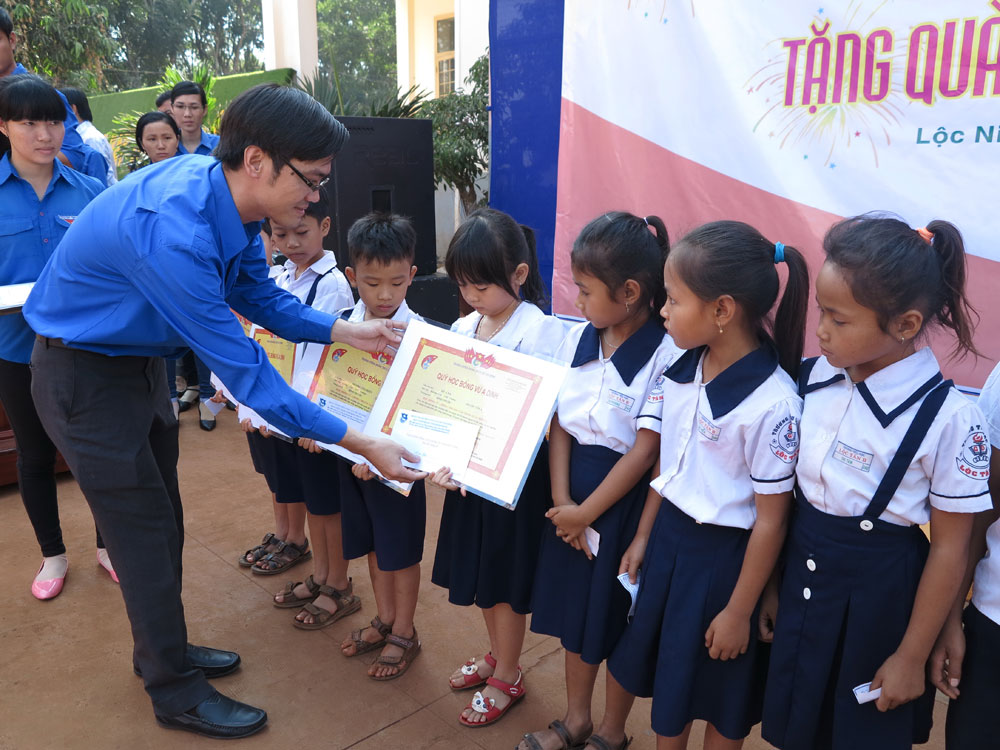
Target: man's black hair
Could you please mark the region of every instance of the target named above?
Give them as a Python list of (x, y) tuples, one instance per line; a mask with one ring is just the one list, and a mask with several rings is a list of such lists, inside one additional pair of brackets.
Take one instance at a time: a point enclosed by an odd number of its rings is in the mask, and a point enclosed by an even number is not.
[(191, 81), (182, 81), (174, 85), (170, 93), (171, 104), (180, 96), (189, 95), (199, 95), (202, 103), (203, 107), (207, 107), (207, 98), (203, 87), (198, 83)]
[(61, 88), (60, 90), (71, 105), (76, 107), (80, 120), (85, 121), (92, 121), (93, 117), (87, 96), (81, 90), (74, 88)]
[(13, 23), (11, 17), (5, 8), (0, 7), (0, 31), (9, 38), (13, 30)]
[(170, 100), (172, 104), (171, 91), (164, 91), (156, 97), (155, 103), (155, 107), (158, 109), (165, 102)]
[(306, 162), (330, 159), (343, 148), (349, 137), (347, 129), (313, 98), (303, 91), (273, 83), (258, 85), (244, 92), (231, 101), (224, 113), (220, 127), (220, 140), (215, 151), (216, 156), (227, 168), (236, 169), (242, 164), (245, 150), (251, 146), (257, 146), (271, 157), (276, 172), (292, 159)]

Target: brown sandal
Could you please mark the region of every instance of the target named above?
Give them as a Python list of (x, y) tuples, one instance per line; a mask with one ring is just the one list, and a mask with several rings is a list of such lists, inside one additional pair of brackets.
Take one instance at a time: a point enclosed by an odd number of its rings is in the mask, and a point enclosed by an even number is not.
[(337, 605), (337, 609), (333, 613), (312, 603), (308, 603), (300, 610), (313, 616), (314, 622), (306, 623), (297, 618), (293, 620), (293, 625), (297, 628), (305, 630), (318, 630), (332, 624), (340, 619), (361, 609), (361, 599), (353, 594), (352, 579), (349, 579), (349, 585), (342, 591), (326, 585), (318, 585), (318, 595), (325, 595), (333, 599)]
[(585, 743), (584, 748), (593, 748), (596, 750), (626, 750), (631, 744), (634, 738), (626, 736), (622, 742), (617, 745), (613, 745), (607, 740), (601, 736), (596, 734), (592, 734)]
[(392, 674), (384, 676), (369, 675), (374, 681), (388, 681), (398, 678), (407, 671), (420, 651), (422, 645), (418, 639), (416, 628), (414, 628), (412, 636), (408, 639), (391, 633), (386, 636), (386, 645), (392, 644), (405, 650), (400, 656), (384, 656), (381, 652), (372, 665), (394, 667), (397, 671)]
[[(355, 651), (350, 654), (343, 653), (344, 644), (341, 644), (341, 650), (343, 655), (348, 658), (360, 655), (377, 649), (383, 646), (386, 641), (386, 636), (391, 632), (392, 624), (386, 624), (376, 615), (372, 620), (369, 626), (353, 631), (350, 636), (350, 640), (353, 644)], [(382, 636), (378, 641), (372, 642), (367, 641), (362, 637), (363, 631), (372, 628)]]
[[(275, 608), (289, 608), (300, 607), (306, 603), (312, 603), (319, 595), (319, 585), (315, 583), (312, 575), (309, 575), (303, 582), (293, 581), (287, 582), (282, 590), (273, 596), (272, 603)], [(303, 584), (307, 589), (309, 593), (306, 597), (299, 597), (294, 590)], [(276, 599), (279, 595), (283, 598), (280, 602)]]
[[(274, 533), (268, 533), (263, 538), (261, 543), (249, 549), (239, 558), (238, 563), (241, 567), (251, 567), (258, 561), (277, 549), (283, 540), (278, 539)], [(247, 560), (248, 556), (252, 556), (252, 560)]]
[(251, 569), (254, 574), (263, 575), (277, 575), (293, 566), (312, 558), (312, 552), (308, 549), (309, 544), (307, 539), (301, 546), (287, 541), (281, 541), (276, 549), (256, 562)]

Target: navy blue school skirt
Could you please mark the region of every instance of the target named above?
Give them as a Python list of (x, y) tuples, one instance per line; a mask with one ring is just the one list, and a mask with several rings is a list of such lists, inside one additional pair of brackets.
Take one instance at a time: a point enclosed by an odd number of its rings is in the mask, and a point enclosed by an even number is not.
[(860, 517), (838, 517), (823, 512), (801, 499), (796, 503), (787, 549), (765, 701), (762, 734), (765, 740), (784, 750), (901, 750), (927, 741), (931, 727), (934, 691), (929, 683), (923, 697), (882, 714), (873, 703), (857, 704), (852, 688), (872, 680), (880, 666), (898, 647), (906, 629), (928, 552), (928, 541), (918, 526), (904, 527), (876, 520), (870, 530), (862, 531)]
[[(621, 558), (634, 537), (647, 493), (649, 478), (648, 474), (591, 525), (600, 535), (599, 554), (592, 560), (557, 537), (555, 525), (547, 521), (543, 536), (532, 604), (531, 630), (541, 634), (556, 636), (567, 651), (580, 655), (584, 662), (597, 666), (610, 655), (624, 630), (631, 601), (628, 593), (617, 579)], [(582, 445), (572, 440), (570, 459), (570, 497), (577, 502), (583, 502), (607, 476), (622, 455), (604, 446)]]
[(334, 454), (325, 450), (318, 453), (312, 453), (296, 445), (285, 443), (291, 447), (291, 460), (298, 484), (301, 489), (299, 500), (305, 502), (309, 514), (320, 516), (334, 515), (341, 512), (340, 491), (338, 472), (339, 458)]
[(474, 604), (485, 610), (503, 602), (520, 614), (529, 614), (542, 531), (549, 522), (543, 515), (551, 505), (547, 441), (543, 443), (527, 478), (516, 508), (512, 511), (470, 493), (464, 498), (457, 492), (446, 492), (431, 580), (435, 584), (448, 589), (450, 603), (466, 606)]
[(681, 734), (688, 723), (698, 718), (711, 723), (723, 736), (734, 740), (744, 738), (760, 719), (767, 660), (766, 646), (758, 641), (758, 620), (756, 608), (749, 622), (750, 635), (747, 653), (725, 661), (710, 658), (704, 636), (713, 618), (727, 606), (741, 571), (750, 530), (698, 523), (666, 499), (661, 503), (641, 570), (641, 579), (635, 615), (608, 661), (608, 670), (632, 694), (653, 698), (651, 726), (658, 735), (672, 737)]
[(280, 503), (294, 503), (303, 501), (303, 488), (297, 471), (295, 451), (300, 449), (287, 441), (274, 436), (266, 438), (256, 432), (246, 434), (255, 470), (263, 475), (271, 492), (275, 494), (275, 500)]
[(407, 498), (378, 480), (361, 481), (352, 475), (350, 462), (342, 459), (338, 463), (344, 558), (348, 560), (366, 556), (371, 552), (375, 552), (379, 570), (388, 571), (402, 570), (419, 563), (422, 559), (426, 524), (426, 498), (424, 480), (415, 482)]

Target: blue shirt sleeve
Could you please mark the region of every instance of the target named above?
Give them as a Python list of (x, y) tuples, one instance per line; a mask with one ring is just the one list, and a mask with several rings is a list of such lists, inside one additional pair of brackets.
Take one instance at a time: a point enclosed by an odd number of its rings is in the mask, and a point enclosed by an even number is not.
[(239, 275), (228, 297), (228, 302), (239, 313), (285, 339), (296, 342), (309, 341), (329, 344), (332, 327), (336, 321), (336, 317), (304, 305), (293, 295), (279, 289), (269, 277), (261, 243), (258, 238), (244, 250), (241, 258)]
[[(346, 424), (291, 389), (269, 363), (265, 352), (246, 335), (222, 296), (223, 270), (217, 251), (206, 244), (180, 247), (165, 245), (138, 259), (130, 274), (131, 281), (152, 306), (218, 376), (236, 398), (288, 435), (307, 437), (325, 442), (340, 442), (346, 433)], [(289, 325), (273, 330), (280, 335), (295, 328), (290, 318), (301, 316), (304, 308), (294, 296), (281, 292), (271, 282), (257, 284), (265, 289), (239, 311), (252, 310), (260, 323), (264, 304), (272, 304), (277, 309), (272, 319)], [(323, 322), (299, 320), (298, 332), (326, 332), (314, 338), (327, 342), (334, 317), (325, 314)], [(251, 274), (241, 270), (241, 279), (245, 274), (249, 283)]]

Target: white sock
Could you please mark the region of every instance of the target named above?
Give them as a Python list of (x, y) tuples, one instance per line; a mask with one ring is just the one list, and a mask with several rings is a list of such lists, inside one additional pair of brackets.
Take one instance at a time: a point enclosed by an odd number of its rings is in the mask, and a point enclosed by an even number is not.
[(101, 563), (101, 567), (110, 572), (116, 568), (111, 563), (111, 559), (108, 555), (108, 551), (103, 547), (97, 547), (97, 560)]
[(35, 580), (40, 582), (64, 577), (68, 568), (68, 562), (66, 554), (43, 558), (43, 564), (41, 569), (36, 576)]

